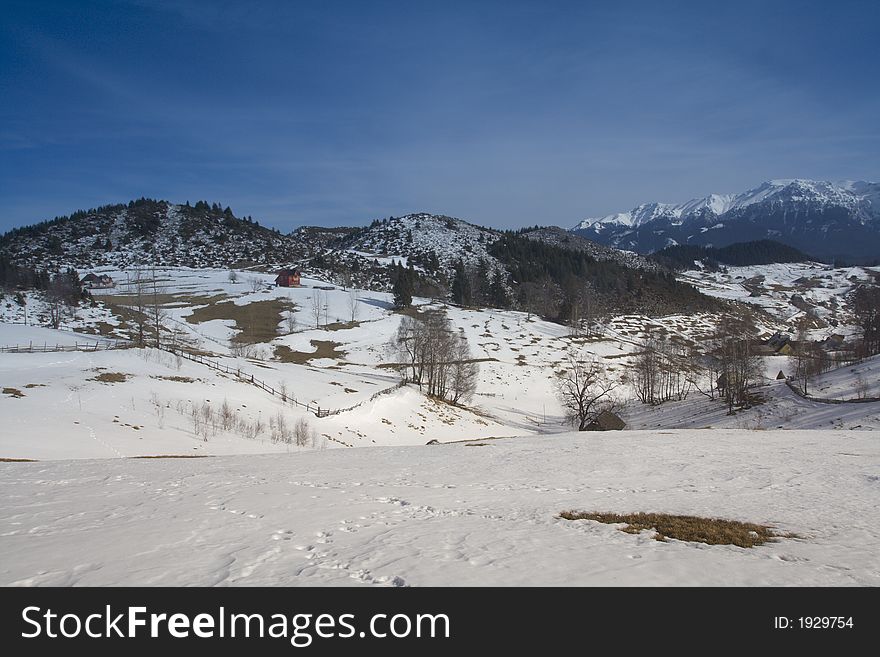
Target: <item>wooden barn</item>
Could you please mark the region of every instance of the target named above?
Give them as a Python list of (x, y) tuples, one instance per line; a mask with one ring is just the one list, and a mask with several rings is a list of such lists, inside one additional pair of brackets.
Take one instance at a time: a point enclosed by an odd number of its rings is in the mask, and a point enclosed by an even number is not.
[(626, 424), (618, 415), (607, 410), (602, 412), (585, 428), (589, 431), (598, 431), (621, 430), (625, 428)]
[(283, 269), (278, 272), (275, 282), (276, 286), (283, 287), (296, 287), (300, 286), (300, 280), (301, 274), (299, 269)]

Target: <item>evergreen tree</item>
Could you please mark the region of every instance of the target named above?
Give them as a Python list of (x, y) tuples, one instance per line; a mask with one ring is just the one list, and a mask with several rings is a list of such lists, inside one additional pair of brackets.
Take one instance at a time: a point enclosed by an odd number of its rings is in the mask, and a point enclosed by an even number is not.
[(501, 273), (496, 271), (492, 279), (490, 286), (491, 305), (496, 308), (507, 308), (510, 304), (510, 300), (506, 289), (504, 285), (503, 277)]
[(394, 281), (393, 285), (394, 305), (395, 309), (402, 309), (411, 306), (412, 302), (412, 297), (413, 283), (410, 271), (406, 270), (399, 262), (394, 269)]
[(454, 278), (452, 285), (452, 296), (455, 303), (465, 306), (471, 305), (472, 301), (472, 292), (469, 277), (461, 258), (456, 265)]

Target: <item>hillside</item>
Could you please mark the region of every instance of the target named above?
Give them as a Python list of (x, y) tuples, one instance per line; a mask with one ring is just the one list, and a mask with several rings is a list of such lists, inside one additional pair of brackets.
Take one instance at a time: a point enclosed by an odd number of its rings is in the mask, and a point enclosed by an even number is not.
[(17, 264), (52, 271), (70, 267), (86, 269), (102, 266), (124, 268), (137, 265), (208, 267), (247, 266), (290, 263), (306, 256), (309, 251), (304, 242), (281, 234), (250, 219), (237, 218), (230, 209), (202, 202), (181, 205), (148, 199), (141, 199), (127, 204), (108, 205), (10, 231), (0, 238), (0, 254)]
[[(302, 227), (285, 236), (250, 219), (237, 219), (229, 208), (199, 202), (193, 205), (143, 199), (124, 205), (105, 206), (12, 231), (0, 238), (0, 264), (7, 269), (28, 268), (23, 274), (2, 279), (13, 284), (25, 277), (49, 280), (42, 270), (111, 268), (128, 278), (131, 267), (244, 268), (263, 271), (296, 264), (308, 275), (340, 285), (385, 292), (390, 291), (403, 266), (416, 296), (452, 300), (462, 305), (525, 309), (555, 321), (568, 322), (572, 316), (571, 303), (590, 305), (590, 313), (637, 312), (656, 314), (705, 310), (719, 305), (675, 281), (664, 268), (636, 254), (618, 251), (553, 228), (523, 231), (520, 236), (489, 229), (452, 217), (422, 213), (377, 220), (364, 227)], [(536, 287), (541, 287), (542, 304), (535, 305)], [(523, 240), (521, 245), (511, 249), (512, 241)]]

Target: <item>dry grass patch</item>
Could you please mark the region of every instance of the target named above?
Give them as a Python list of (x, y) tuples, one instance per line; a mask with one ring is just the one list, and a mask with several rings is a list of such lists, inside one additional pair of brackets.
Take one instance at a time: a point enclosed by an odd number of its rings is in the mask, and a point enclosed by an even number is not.
[(234, 337), (234, 341), (246, 344), (252, 344), (269, 342), (278, 336), (278, 327), (282, 320), (282, 314), (294, 308), (293, 304), (287, 299), (269, 299), (249, 303), (245, 305), (237, 305), (232, 302), (214, 303), (195, 309), (192, 314), (185, 318), (188, 323), (195, 324), (218, 319), (233, 320), (239, 333)]
[(345, 322), (341, 321), (327, 324), (321, 327), (323, 330), (330, 331), (335, 331), (356, 328), (362, 324), (359, 320)]
[(655, 540), (664, 541), (668, 538), (691, 542), (697, 542), (712, 545), (734, 545), (745, 548), (753, 547), (782, 538), (799, 538), (794, 533), (779, 534), (770, 526), (724, 519), (657, 513), (643, 513), (627, 514), (563, 511), (558, 517), (568, 520), (592, 520), (607, 524), (627, 524), (620, 530), (629, 533), (638, 533), (644, 530), (655, 530)]
[(30, 383), (23, 386), (28, 389), (40, 387), (47, 387), (47, 384), (40, 384)]
[(37, 462), (37, 459), (20, 458), (16, 458), (0, 457), (0, 462)]
[(209, 458), (211, 455), (183, 455), (163, 454), (161, 455), (146, 455), (130, 457), (134, 459), (181, 459), (204, 458)]
[(103, 372), (89, 380), (97, 381), (103, 383), (121, 383), (126, 381), (130, 375), (118, 372)]
[(334, 359), (341, 359), (345, 357), (346, 351), (336, 349), (342, 344), (332, 341), (316, 340), (312, 339), (309, 343), (317, 349), (313, 352), (303, 352), (295, 351), (284, 345), (276, 346), (274, 352), (275, 358), (283, 362), (299, 364), (305, 364), (312, 360), (325, 358)]
[(195, 379), (185, 376), (169, 375), (171, 376), (157, 375), (152, 375), (151, 378), (170, 381), (174, 382), (185, 383), (194, 383)]
[(19, 389), (10, 387), (5, 387), (2, 389), (2, 393), (10, 396), (16, 398), (21, 398), (25, 396)]

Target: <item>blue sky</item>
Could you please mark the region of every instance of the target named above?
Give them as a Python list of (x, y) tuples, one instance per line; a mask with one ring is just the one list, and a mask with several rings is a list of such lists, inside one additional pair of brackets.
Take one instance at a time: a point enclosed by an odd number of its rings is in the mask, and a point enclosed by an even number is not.
[(698, 195), (743, 191), (769, 178), (880, 179), (879, 2), (458, 2), (210, 1), (0, 2), (0, 230), (99, 205), (142, 197), (216, 201), (284, 231), (303, 224), (354, 225), (415, 210), (442, 213), (497, 227), (549, 224), (571, 226), (584, 217), (625, 210), (648, 200), (679, 202)]

